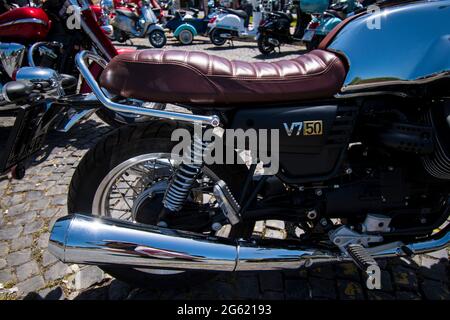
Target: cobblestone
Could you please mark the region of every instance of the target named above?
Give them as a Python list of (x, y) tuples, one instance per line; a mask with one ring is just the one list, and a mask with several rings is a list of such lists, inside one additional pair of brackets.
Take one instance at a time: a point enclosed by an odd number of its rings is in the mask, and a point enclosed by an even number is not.
[[(17, 287), (19, 297), (34, 299), (160, 299), (164, 298), (187, 299), (201, 298), (206, 299), (286, 299), (290, 300), (319, 299), (368, 299), (372, 300), (403, 299), (450, 299), (449, 294), (448, 254), (445, 250), (419, 257), (411, 261), (396, 259), (392, 263), (385, 260), (379, 262), (382, 269), (382, 290), (367, 290), (360, 272), (351, 262), (305, 270), (292, 270), (280, 272), (225, 274), (189, 289), (173, 290), (154, 286), (147, 289), (137, 289), (118, 280), (108, 280), (99, 268), (73, 265), (69, 266), (57, 261), (47, 250), (50, 224), (56, 219), (67, 214), (66, 201), (68, 186), (74, 170), (83, 155), (100, 137), (111, 129), (94, 116), (65, 134), (49, 133), (47, 151), (40, 155), (44, 160), (33, 162), (24, 180), (0, 180), (0, 284)], [(234, 48), (217, 48), (200, 38), (190, 47), (176, 47), (183, 50), (200, 50), (234, 59), (243, 59), (249, 61), (263, 61), (255, 44), (236, 41)], [(286, 236), (283, 222), (275, 220), (257, 222), (255, 231), (260, 235), (282, 239)], [(269, 60), (294, 57), (303, 48), (291, 45), (282, 47), (282, 55), (272, 55)], [(145, 39), (134, 41), (136, 46), (144, 46), (149, 42)], [(175, 42), (169, 39), (169, 46)]]

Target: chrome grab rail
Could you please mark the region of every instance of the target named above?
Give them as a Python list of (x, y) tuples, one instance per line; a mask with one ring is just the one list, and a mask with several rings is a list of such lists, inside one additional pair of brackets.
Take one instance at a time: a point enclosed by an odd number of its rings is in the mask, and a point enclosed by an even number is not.
[(109, 109), (114, 111), (154, 117), (188, 122), (199, 123), (216, 127), (220, 125), (220, 120), (217, 115), (207, 116), (190, 114), (163, 110), (150, 109), (142, 107), (122, 104), (111, 101), (104, 93), (91, 73), (87, 64), (87, 59), (93, 60), (101, 66), (106, 67), (107, 63), (104, 59), (88, 51), (82, 51), (76, 55), (76, 64), (78, 69), (95, 95), (103, 105)]

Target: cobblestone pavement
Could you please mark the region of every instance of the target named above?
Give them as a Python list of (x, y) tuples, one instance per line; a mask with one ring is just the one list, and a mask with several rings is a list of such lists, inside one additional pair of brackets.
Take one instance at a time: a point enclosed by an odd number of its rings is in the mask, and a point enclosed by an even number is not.
[[(382, 291), (370, 291), (365, 289), (365, 281), (360, 272), (350, 263), (299, 271), (254, 273), (224, 274), (206, 283), (199, 283), (197, 287), (177, 289), (160, 288), (137, 289), (104, 274), (99, 268), (88, 266), (66, 265), (56, 260), (47, 250), (49, 229), (55, 220), (67, 214), (66, 204), (67, 188), (77, 164), (85, 152), (94, 145), (97, 139), (111, 129), (96, 117), (92, 117), (67, 134), (51, 133), (46, 147), (34, 161), (24, 180), (1, 180), (0, 186), (0, 299), (24, 298), (29, 299), (254, 299), (262, 298), (275, 299), (450, 299), (448, 252), (443, 250), (431, 255), (418, 256), (411, 260), (396, 259), (382, 262)], [(257, 60), (261, 58), (254, 43), (236, 42), (234, 48), (218, 48), (198, 40), (193, 46), (179, 48), (203, 50), (233, 59)], [(284, 226), (282, 222), (269, 221), (258, 223), (255, 231), (267, 237), (284, 238)], [(298, 53), (301, 48), (293, 46), (284, 46), (281, 57), (285, 58)], [(144, 39), (133, 43), (141, 49), (148, 41)], [(173, 47), (177, 47), (172, 38), (168, 44)], [(273, 55), (276, 60), (280, 55)]]

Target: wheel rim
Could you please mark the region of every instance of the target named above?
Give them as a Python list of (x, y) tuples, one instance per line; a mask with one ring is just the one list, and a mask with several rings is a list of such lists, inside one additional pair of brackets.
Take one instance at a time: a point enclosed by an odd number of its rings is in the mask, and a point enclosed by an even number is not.
[(151, 35), (152, 42), (157, 46), (161, 46), (164, 42), (164, 34), (160, 31), (154, 31)]
[[(144, 197), (149, 195), (144, 192), (163, 181), (171, 176), (178, 164), (174, 161), (169, 153), (152, 153), (137, 156), (129, 159), (121, 163), (112, 169), (103, 179), (99, 185), (95, 194), (92, 206), (92, 214), (94, 215), (114, 218), (123, 220), (134, 221), (133, 211), (136, 207), (134, 201), (140, 202)], [(178, 274), (186, 271), (179, 271), (160, 269), (134, 268), (134, 269), (148, 274), (169, 275)], [(218, 236), (226, 236), (230, 231), (230, 226), (225, 226), (214, 235)], [(210, 177), (214, 180), (218, 179), (209, 169), (203, 170), (205, 177)]]
[(180, 32), (179, 37), (181, 43), (184, 44), (190, 44), (192, 41), (193, 40), (193, 36), (191, 32), (187, 30), (184, 30)]
[(220, 30), (215, 29), (217, 30), (214, 31), (213, 38), (213, 42), (216, 44), (220, 44), (225, 43), (226, 39), (220, 37)]
[(270, 44), (267, 40), (268, 39), (263, 39), (263, 41), (261, 43), (261, 49), (262, 49), (264, 53), (269, 53), (273, 51), (274, 50), (274, 46)]

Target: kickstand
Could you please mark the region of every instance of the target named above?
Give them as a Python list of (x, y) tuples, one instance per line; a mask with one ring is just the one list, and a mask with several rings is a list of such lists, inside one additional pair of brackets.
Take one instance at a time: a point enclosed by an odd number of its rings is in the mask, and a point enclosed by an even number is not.
[(233, 48), (234, 48), (234, 44), (233, 39), (229, 39), (229, 46)]
[(134, 45), (132, 40), (130, 39), (127, 40), (129, 41), (131, 46), (133, 46)]
[(279, 54), (281, 53), (281, 48), (282, 47), (278, 46)]

